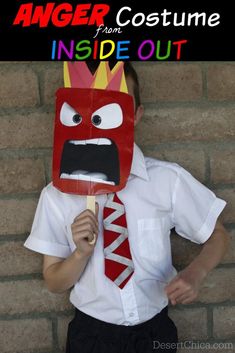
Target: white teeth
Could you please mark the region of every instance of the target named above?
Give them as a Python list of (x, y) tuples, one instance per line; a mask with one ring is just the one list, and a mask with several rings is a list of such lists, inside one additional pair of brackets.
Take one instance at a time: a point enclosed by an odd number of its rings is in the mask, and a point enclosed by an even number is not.
[(93, 178), (98, 179), (105, 181), (107, 181), (107, 175), (103, 173), (95, 172), (91, 173), (88, 173), (89, 176)]
[(98, 144), (99, 140), (98, 138), (96, 139), (92, 139), (86, 140), (86, 144)]
[(107, 181), (107, 177), (106, 174), (102, 173), (96, 173), (78, 174), (72, 174), (62, 173), (60, 177), (62, 179), (66, 179), (81, 180), (93, 182), (100, 183), (102, 183), (111, 185), (115, 185), (115, 183), (110, 181)]
[(112, 142), (110, 142), (112, 141), (106, 138), (100, 138), (98, 142), (98, 145), (111, 145)]
[(111, 140), (110, 140), (106, 138), (95, 138), (97, 139), (80, 140), (70, 140), (69, 143), (76, 145), (84, 145), (88, 144), (105, 145), (110, 145), (112, 144)]
[(86, 144), (86, 140), (70, 140), (69, 143), (76, 145), (85, 145)]
[(88, 171), (82, 170), (76, 170), (72, 172), (71, 175), (87, 174), (88, 174)]

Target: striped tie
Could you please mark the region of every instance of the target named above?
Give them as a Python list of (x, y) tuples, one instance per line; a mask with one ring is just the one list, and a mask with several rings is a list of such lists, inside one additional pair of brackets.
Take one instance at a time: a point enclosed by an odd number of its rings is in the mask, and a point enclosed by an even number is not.
[(123, 204), (117, 196), (116, 194), (109, 194), (107, 201), (104, 208), (104, 249), (105, 271), (105, 275), (113, 281), (118, 287), (122, 289), (128, 281), (132, 275), (134, 271), (134, 267), (130, 250), (128, 238), (127, 221), (126, 223), (125, 209)]

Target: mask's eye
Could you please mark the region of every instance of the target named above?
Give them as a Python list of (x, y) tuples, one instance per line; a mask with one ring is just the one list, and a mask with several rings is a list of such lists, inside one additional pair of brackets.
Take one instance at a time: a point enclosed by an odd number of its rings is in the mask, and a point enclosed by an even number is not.
[(91, 120), (93, 125), (100, 129), (111, 129), (119, 127), (122, 124), (123, 120), (123, 115), (122, 110), (119, 104), (115, 103), (113, 103), (102, 107), (93, 113)]
[(79, 113), (77, 113), (75, 109), (73, 109), (70, 105), (65, 102), (62, 106), (60, 113), (60, 120), (62, 124), (70, 127), (79, 125), (81, 123), (82, 119), (82, 118)]

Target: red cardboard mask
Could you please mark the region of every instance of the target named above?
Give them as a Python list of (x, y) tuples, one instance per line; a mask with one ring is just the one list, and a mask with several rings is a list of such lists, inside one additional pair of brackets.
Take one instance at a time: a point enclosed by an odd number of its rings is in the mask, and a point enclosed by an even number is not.
[(56, 94), (56, 113), (54, 131), (53, 170), (53, 185), (63, 192), (84, 195), (94, 195), (115, 192), (125, 187), (130, 172), (133, 154), (134, 136), (134, 111), (133, 98), (128, 94), (125, 79), (122, 62), (118, 62), (111, 72), (107, 62), (101, 62), (94, 76), (90, 72), (84, 61), (73, 63), (65, 63), (64, 71), (65, 83), (66, 88), (60, 88)]

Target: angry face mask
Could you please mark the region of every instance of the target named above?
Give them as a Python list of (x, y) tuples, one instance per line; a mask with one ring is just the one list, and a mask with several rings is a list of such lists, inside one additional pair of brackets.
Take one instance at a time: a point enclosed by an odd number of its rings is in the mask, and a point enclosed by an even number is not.
[(107, 62), (101, 62), (94, 76), (90, 72), (85, 62), (65, 63), (64, 72), (66, 88), (60, 88), (56, 94), (56, 113), (54, 131), (53, 170), (53, 185), (63, 192), (84, 195), (94, 195), (115, 192), (125, 187), (130, 172), (133, 153), (134, 137), (134, 111), (133, 98), (127, 92), (122, 62), (118, 62), (111, 72)]

